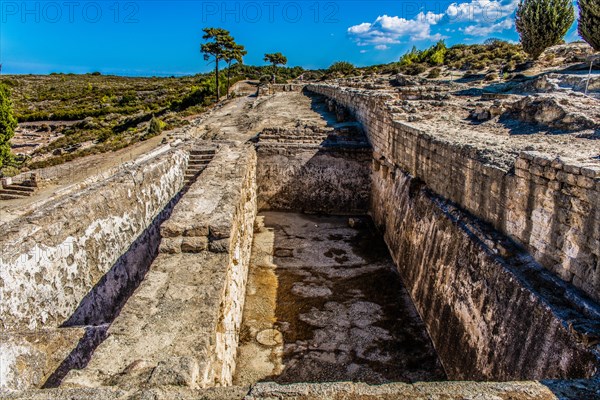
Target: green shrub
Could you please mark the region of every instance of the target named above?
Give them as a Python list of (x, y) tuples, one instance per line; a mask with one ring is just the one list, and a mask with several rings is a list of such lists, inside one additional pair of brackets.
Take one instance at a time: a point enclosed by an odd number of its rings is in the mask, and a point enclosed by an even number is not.
[(0, 167), (10, 162), (12, 162), (13, 158), (10, 147), (10, 140), (14, 135), (15, 128), (17, 127), (17, 120), (14, 115), (12, 104), (10, 97), (10, 91), (4, 84), (0, 84)]
[(516, 15), (516, 29), (520, 36), (523, 48), (528, 55), (534, 60), (538, 58), (546, 48), (558, 44), (562, 39), (574, 21), (575, 17), (573, 4), (571, 0), (521, 0), (517, 8)]
[(435, 66), (444, 64), (446, 54), (448, 49), (445, 44), (444, 40), (440, 40), (433, 46), (421, 53), (420, 57), (420, 61), (428, 63), (430, 65)]
[(163, 126), (164, 123), (157, 118), (153, 116), (149, 124), (147, 132), (144, 136), (146, 138), (152, 137), (158, 135), (162, 132)]
[(426, 65), (420, 64), (412, 64), (407, 66), (402, 70), (406, 74), (415, 76), (420, 74), (426, 71), (427, 69)]
[(579, 8), (579, 14), (578, 31), (581, 37), (597, 51), (600, 51), (600, 2), (597, 0), (578, 0)]
[(353, 73), (355, 70), (355, 66), (352, 64), (348, 62), (344, 61), (338, 61), (340, 62), (336, 62), (329, 67), (328, 71), (331, 73), (339, 73), (343, 75), (347, 75)]
[(413, 64), (414, 63), (419, 63), (421, 59), (421, 56), (422, 52), (415, 47), (417, 46), (413, 46), (413, 48), (408, 52), (403, 55), (400, 59), (399, 63), (400, 67), (409, 66)]
[(441, 68), (437, 67), (435, 67), (430, 70), (427, 76), (427, 78), (434, 79), (439, 77), (441, 73)]

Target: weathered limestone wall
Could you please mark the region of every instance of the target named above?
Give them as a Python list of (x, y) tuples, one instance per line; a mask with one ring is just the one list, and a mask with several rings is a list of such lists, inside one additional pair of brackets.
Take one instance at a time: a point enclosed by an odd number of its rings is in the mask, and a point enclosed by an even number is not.
[(254, 223), (257, 211), (257, 199), (256, 168), (257, 160), (255, 151), (251, 148), (245, 158), (245, 168), (239, 170), (244, 174), (240, 183), (239, 197), (234, 202), (235, 209), (231, 223), (231, 232), (228, 239), (229, 243), (228, 262), (226, 284), (218, 326), (216, 332), (216, 344), (213, 356), (214, 374), (221, 385), (232, 385), (236, 365), (237, 351), (244, 303), (246, 295), (246, 288), (254, 230)]
[(288, 210), (336, 214), (365, 214), (369, 209), (371, 151), (364, 149), (324, 149), (317, 146), (307, 146), (286, 144), (283, 146), (259, 145), (257, 150), (258, 156), (257, 176), (258, 192), (258, 209), (263, 210)]
[(374, 149), (375, 157), (386, 168), (397, 166), (422, 180), (435, 192), (485, 221), (523, 245), (546, 268), (585, 292), (594, 299), (600, 300), (600, 170), (573, 162), (555, 159), (543, 154), (528, 152), (521, 153), (514, 164), (514, 171), (507, 171), (482, 162), (477, 156), (477, 149), (443, 141), (394, 119), (393, 111), (385, 103), (396, 98), (391, 94), (325, 85), (308, 85), (308, 90), (325, 95), (350, 111), (363, 126)]
[(239, 335), (256, 210), (256, 154), (251, 146), (228, 147), (224, 145), (199, 177), (187, 190), (174, 208), (170, 218), (161, 225), (161, 242), (159, 254), (150, 267), (145, 278), (127, 302), (107, 332), (108, 336), (95, 350), (90, 362), (83, 370), (71, 370), (62, 383), (62, 387), (143, 386), (161, 386), (170, 385), (197, 388), (231, 384)]
[(551, 275), (537, 267), (534, 262), (508, 242), (481, 227), (447, 202), (423, 189), (422, 182), (408, 176), (398, 168), (375, 168), (373, 175), (372, 214), (375, 221), (382, 228), (386, 242), (416, 307), (423, 319), (450, 380), (491, 380), (570, 378), (591, 377), (598, 366), (598, 346), (594, 342), (594, 325), (600, 316), (599, 309), (586, 308), (585, 302), (550, 279)]
[(262, 85), (258, 87), (258, 93), (257, 91), (258, 96), (270, 95), (272, 94), (284, 92), (298, 92), (303, 90), (306, 85), (304, 84), (269, 84), (267, 85)]
[[(139, 246), (126, 257), (121, 257), (135, 240), (146, 230), (182, 187), (188, 155), (183, 149), (176, 149), (124, 171), (105, 181), (91, 186), (81, 192), (48, 204), (28, 216), (11, 221), (2, 226), (3, 234), (0, 240), (0, 305), (1, 325), (4, 330), (37, 329), (44, 327), (56, 327), (66, 322), (73, 314), (82, 300), (112, 267), (117, 273), (107, 279), (115, 279), (110, 289), (115, 293), (104, 293), (108, 297), (119, 297), (118, 288), (125, 283), (117, 281), (135, 273), (132, 269), (148, 256), (145, 246)], [(158, 237), (156, 229), (147, 232), (146, 240)], [(74, 323), (87, 323), (81, 314)]]

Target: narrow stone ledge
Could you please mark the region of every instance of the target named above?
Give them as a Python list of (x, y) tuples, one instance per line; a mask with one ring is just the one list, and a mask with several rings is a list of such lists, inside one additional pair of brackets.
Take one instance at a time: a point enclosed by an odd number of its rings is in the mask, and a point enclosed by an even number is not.
[(212, 400), (320, 400), (325, 399), (348, 400), (413, 400), (436, 399), (453, 400), (476, 399), (548, 400), (565, 399), (592, 399), (600, 397), (600, 384), (594, 380), (559, 381), (487, 382), (440, 382), (405, 384), (395, 383), (379, 385), (370, 385), (362, 383), (342, 382), (320, 383), (305, 383), (286, 385), (271, 383), (259, 383), (250, 387), (244, 386), (221, 387), (195, 390), (181, 387), (167, 386), (153, 388), (125, 390), (117, 388), (74, 389), (33, 390), (21, 392), (0, 393), (5, 400), (46, 400), (50, 398), (57, 400), (135, 400), (139, 399), (170, 400), (174, 399), (185, 400), (199, 399)]
[(41, 387), (59, 367), (68, 356), (76, 349), (78, 344), (85, 337), (85, 328), (59, 328), (55, 329), (47, 329), (28, 332), (0, 332), (0, 353), (2, 357), (1, 362), (0, 389), (7, 388), (20, 390), (32, 387)]

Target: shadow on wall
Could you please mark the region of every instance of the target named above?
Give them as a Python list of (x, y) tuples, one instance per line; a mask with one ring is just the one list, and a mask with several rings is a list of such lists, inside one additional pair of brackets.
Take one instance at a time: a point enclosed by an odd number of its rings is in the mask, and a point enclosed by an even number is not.
[(160, 227), (163, 222), (169, 219), (174, 207), (189, 188), (185, 185), (172, 199), (130, 246), (127, 250), (84, 298), (70, 318), (62, 324), (60, 328), (83, 326), (87, 330), (77, 346), (46, 381), (42, 388), (54, 388), (59, 386), (63, 378), (73, 369), (84, 369), (90, 360), (95, 349), (106, 339), (108, 328), (118, 315), (125, 304), (143, 280), (151, 265), (158, 255), (158, 251), (161, 239), (160, 232)]
[(312, 213), (339, 214), (364, 214), (369, 210), (370, 188), (370, 169), (372, 154), (370, 147), (359, 125), (354, 122), (347, 122), (348, 114), (334, 114), (329, 111), (330, 105), (325, 102), (323, 96), (310, 95), (312, 110), (319, 114), (327, 123), (327, 127), (317, 126), (307, 126), (290, 129), (275, 129), (258, 137), (257, 159), (258, 210), (289, 210)]
[(370, 169), (371, 151), (356, 152), (340, 150), (331, 151), (324, 149), (297, 149), (280, 151), (259, 147), (257, 167), (258, 200), (259, 210), (289, 210), (312, 213), (339, 214), (364, 214), (368, 211), (370, 195)]
[(540, 382), (545, 386), (559, 399), (600, 399), (600, 376), (595, 379), (565, 380), (544, 380)]

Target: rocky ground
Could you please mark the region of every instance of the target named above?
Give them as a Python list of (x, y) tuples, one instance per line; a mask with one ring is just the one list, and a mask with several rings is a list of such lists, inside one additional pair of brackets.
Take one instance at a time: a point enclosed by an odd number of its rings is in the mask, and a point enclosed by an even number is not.
[(588, 86), (588, 93), (584, 94), (588, 75), (573, 71), (554, 71), (528, 77), (524, 76), (508, 81), (488, 82), (463, 78), (454, 80), (436, 80), (400, 75), (394, 77), (384, 76), (367, 79), (354, 79), (339, 80), (331, 83), (369, 92), (389, 95), (391, 100), (387, 102), (395, 120), (402, 121), (442, 140), (476, 147), (484, 161), (509, 169), (520, 151), (538, 151), (591, 164), (600, 164), (600, 73), (593, 73)]

